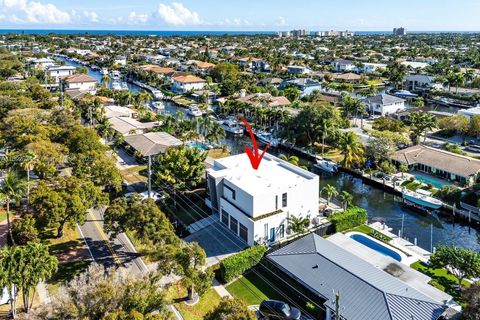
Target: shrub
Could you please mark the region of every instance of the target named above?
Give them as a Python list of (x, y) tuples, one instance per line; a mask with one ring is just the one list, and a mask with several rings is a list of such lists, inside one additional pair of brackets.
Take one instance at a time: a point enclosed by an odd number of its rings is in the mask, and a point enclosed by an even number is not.
[(220, 263), (220, 276), (222, 280), (226, 283), (230, 282), (237, 277), (241, 275), (246, 271), (258, 264), (263, 257), (267, 250), (265, 246), (261, 245), (256, 245), (240, 252), (225, 259)]
[(336, 213), (329, 217), (329, 219), (335, 227), (335, 232), (340, 232), (346, 230), (356, 227), (365, 223), (367, 219), (367, 212), (365, 209), (358, 207), (354, 206), (349, 208), (343, 212)]

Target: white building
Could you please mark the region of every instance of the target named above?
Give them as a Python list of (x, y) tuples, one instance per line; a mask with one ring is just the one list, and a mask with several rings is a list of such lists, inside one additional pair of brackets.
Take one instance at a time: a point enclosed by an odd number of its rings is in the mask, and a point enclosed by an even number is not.
[(178, 93), (184, 93), (189, 91), (202, 90), (207, 82), (203, 79), (192, 75), (187, 75), (183, 76), (173, 77), (172, 91)]
[(319, 216), (319, 176), (266, 153), (257, 171), (253, 169), (246, 153), (215, 160), (213, 167), (207, 171), (209, 196), (206, 202), (214, 211), (220, 213), (220, 221), (235, 234), (242, 239), (250, 246), (261, 242), (273, 243), (285, 238), (288, 231), (288, 217), (306, 217), (312, 220)]
[(127, 58), (124, 56), (116, 56), (114, 60), (114, 65), (116, 65), (125, 66), (127, 63)]
[(424, 89), (428, 89), (432, 87), (434, 83), (434, 78), (430, 76), (423, 74), (412, 74), (407, 76), (406, 76), (404, 80), (406, 89), (409, 90)]
[(287, 67), (287, 72), (291, 74), (307, 74), (311, 73), (311, 70), (308, 68), (304, 66), (301, 66), (291, 65)]
[(71, 74), (73, 75), (66, 76), (61, 78), (62, 85), (65, 90), (77, 90), (83, 92), (93, 93), (96, 91), (97, 81), (92, 77), (88, 75), (84, 74)]
[(334, 60), (331, 64), (333, 71), (338, 72), (349, 72), (356, 71), (356, 67), (353, 61), (349, 60)]
[(429, 66), (429, 64), (425, 62), (413, 61), (402, 61), (401, 64), (411, 68), (411, 69), (418, 70), (423, 69)]
[(55, 79), (55, 82), (59, 82), (60, 77), (70, 76), (71, 75), (75, 73), (76, 68), (72, 66), (65, 66), (67, 65), (62, 66), (58, 66), (54, 65), (56, 66), (51, 66), (46, 68), (46, 73), (51, 77)]
[(372, 114), (380, 115), (384, 116), (389, 114), (393, 114), (406, 109), (405, 100), (391, 95), (385, 94), (380, 94), (373, 97), (370, 97), (362, 100), (366, 107), (368, 112)]
[(359, 72), (365, 73), (368, 74), (373, 73), (379, 70), (380, 69), (386, 69), (387, 67), (387, 65), (386, 64), (378, 63), (370, 63), (366, 62), (368, 63), (363, 63), (363, 65), (360, 69)]

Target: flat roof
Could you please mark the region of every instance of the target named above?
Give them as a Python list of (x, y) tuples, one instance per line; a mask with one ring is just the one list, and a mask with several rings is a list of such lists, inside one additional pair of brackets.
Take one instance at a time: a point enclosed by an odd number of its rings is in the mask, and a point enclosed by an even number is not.
[(318, 178), (317, 175), (291, 164), (272, 155), (266, 153), (261, 162), (258, 170), (254, 170), (246, 153), (215, 160), (213, 168), (208, 170), (209, 174), (215, 177), (224, 177), (224, 181), (226, 181), (247, 193), (253, 195), (264, 194), (266, 190), (285, 190), (285, 188), (296, 186), (312, 179)]

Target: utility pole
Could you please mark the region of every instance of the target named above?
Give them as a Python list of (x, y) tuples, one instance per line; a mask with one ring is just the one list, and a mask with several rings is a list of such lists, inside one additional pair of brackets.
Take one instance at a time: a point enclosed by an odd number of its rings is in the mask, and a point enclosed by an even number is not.
[(151, 196), (151, 155), (148, 155), (148, 197), (150, 200)]
[(401, 238), (403, 238), (404, 234), (404, 219), (405, 215), (406, 214), (402, 213), (401, 228)]
[(337, 291), (335, 294), (335, 310), (336, 308), (335, 315), (335, 320), (341, 320), (340, 313), (340, 304), (339, 306), (340, 293)]
[(433, 254), (433, 224), (431, 224), (431, 233), (430, 237), (431, 247), (431, 251)]

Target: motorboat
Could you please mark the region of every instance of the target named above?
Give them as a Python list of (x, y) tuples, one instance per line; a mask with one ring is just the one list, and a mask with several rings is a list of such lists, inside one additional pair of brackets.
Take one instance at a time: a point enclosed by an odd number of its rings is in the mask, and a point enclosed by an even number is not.
[(328, 173), (332, 173), (333, 174), (338, 172), (338, 164), (332, 160), (327, 158), (317, 157), (316, 158), (316, 164), (314, 164), (314, 167)]
[(416, 191), (412, 191), (405, 188), (403, 188), (402, 193), (402, 197), (412, 203), (428, 209), (438, 209), (442, 207), (444, 202), (431, 196), (431, 192), (421, 189), (417, 189)]
[(129, 90), (128, 85), (126, 82), (121, 82), (120, 84), (121, 90)]
[(226, 131), (233, 134), (243, 134), (244, 130), (244, 128), (240, 126), (239, 127), (238, 121), (237, 121), (234, 119), (227, 119), (226, 121), (225, 119), (221, 125), (225, 131)]
[(102, 75), (108, 75), (109, 73), (108, 69), (106, 68), (102, 68), (100, 72)]
[(111, 89), (114, 90), (122, 90), (122, 86), (121, 86), (120, 82), (112, 82), (111, 85)]
[(264, 144), (268, 144), (272, 147), (277, 147), (279, 142), (278, 143), (278, 139), (277, 139), (270, 133), (262, 131), (256, 131), (255, 134), (257, 140)]
[(400, 90), (393, 92), (392, 95), (403, 98), (417, 98), (418, 96), (419, 95), (409, 92), (411, 91), (405, 90)]
[(199, 117), (203, 115), (202, 111), (198, 108), (198, 106), (193, 104), (188, 107), (187, 114), (194, 117)]
[(121, 79), (121, 75), (120, 71), (116, 70), (112, 70), (114, 71), (111, 71), (110, 76), (113, 80), (119, 80)]
[(152, 91), (151, 89), (152, 96), (153, 94), (154, 99), (159, 100), (163, 99), (164, 98), (164, 94), (159, 90), (153, 89)]
[(154, 101), (152, 102), (151, 103), (151, 107), (155, 110), (164, 110), (165, 108), (165, 106), (163, 102), (159, 101)]

